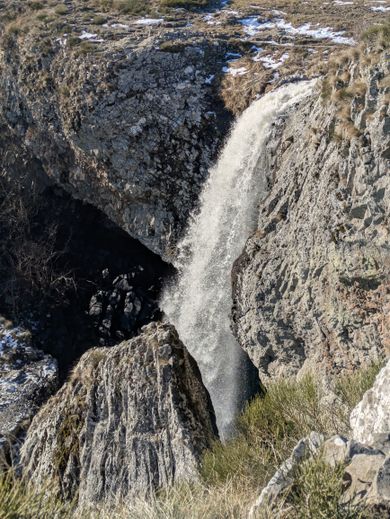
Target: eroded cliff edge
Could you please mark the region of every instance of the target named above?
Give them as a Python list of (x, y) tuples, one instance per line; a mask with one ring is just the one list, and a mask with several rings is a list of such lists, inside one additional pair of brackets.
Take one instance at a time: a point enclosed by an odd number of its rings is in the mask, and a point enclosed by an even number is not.
[(233, 325), (239, 341), (259, 369), (263, 379), (296, 374), (309, 370), (330, 374), (371, 362), (389, 352), (389, 295), (390, 249), (389, 245), (390, 187), (389, 168), (390, 164), (389, 65), (388, 55), (384, 53), (369, 64), (358, 63), (352, 58), (339, 62), (333, 78), (334, 85), (323, 84), (321, 97), (319, 92), (298, 111), (276, 124), (267, 146), (264, 171), (268, 172), (270, 189), (266, 198), (261, 204), (257, 231), (249, 240), (233, 271)]
[(170, 261), (174, 255), (172, 250), (183, 229), (227, 127), (224, 121), (229, 117), (208, 78), (217, 67), (216, 63), (224, 53), (225, 43), (193, 38), (171, 43), (157, 33), (152, 36), (142, 27), (124, 36), (115, 26), (107, 28), (98, 50), (74, 46), (72, 38), (59, 37), (54, 28), (38, 22), (26, 31), (4, 32), (0, 57), (0, 113), (1, 137), (8, 152), (1, 162), (11, 177), (22, 163), (28, 169), (37, 168), (72, 195), (101, 209), (114, 222), (153, 251)]

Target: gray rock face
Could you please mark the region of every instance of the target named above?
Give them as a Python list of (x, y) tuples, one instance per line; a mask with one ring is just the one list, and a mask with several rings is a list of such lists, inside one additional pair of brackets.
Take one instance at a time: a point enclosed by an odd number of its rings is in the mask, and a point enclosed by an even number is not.
[(388, 60), (360, 73), (368, 87), (366, 97), (352, 104), (352, 116), (360, 130), (360, 137), (335, 136), (336, 108), (315, 99), (310, 99), (302, 109), (276, 124), (267, 146), (264, 173), (268, 175), (271, 187), (267, 197), (261, 204), (257, 231), (248, 241), (244, 252), (236, 263), (233, 274), (233, 327), (239, 341), (260, 371), (263, 380), (276, 376), (295, 375), (305, 370), (334, 373), (355, 367), (383, 356), (389, 349), (390, 328), (389, 309), (390, 249), (389, 245), (390, 187), (389, 167), (390, 123), (389, 106), (385, 98), (388, 89), (380, 85), (380, 80), (388, 71)]
[(57, 42), (55, 33), (44, 51), (36, 46), (43, 36), (34, 32), (16, 38), (17, 42), (3, 49), (0, 59), (0, 126), (8, 148), (15, 145), (15, 155), (25, 153), (34, 164), (73, 195), (100, 208), (116, 223), (155, 252), (167, 259), (172, 259), (174, 246), (196, 201), (200, 189), (226, 128), (217, 121), (216, 113), (222, 121), (226, 115), (212, 85), (206, 81), (224, 50), (224, 45), (208, 43), (202, 40), (181, 40), (159, 49), (165, 38), (150, 37), (150, 30), (146, 27), (118, 39), (115, 29), (105, 28), (106, 35), (97, 52), (81, 53), (68, 42)]
[(373, 444), (378, 438), (378, 434), (390, 434), (390, 360), (385, 367), (378, 374), (373, 387), (365, 393), (364, 397), (352, 412), (350, 418), (350, 423), (353, 437), (359, 441), (368, 444)]
[(34, 415), (42, 404), (46, 400), (52, 395), (57, 387), (58, 379), (57, 363), (53, 358), (34, 348), (30, 344), (30, 334), (23, 329), (8, 327), (5, 320), (1, 318), (0, 323), (0, 462), (9, 463), (17, 458), (19, 444)]
[(80, 505), (145, 496), (155, 489), (179, 480), (196, 479), (199, 457), (204, 448), (208, 447), (216, 434), (215, 418), (210, 399), (195, 362), (180, 341), (173, 327), (167, 324), (153, 323), (143, 328), (140, 336), (114, 347), (92, 349), (82, 357), (68, 381), (56, 395), (42, 408), (33, 421), (22, 449), (21, 461), (25, 474), (38, 484), (48, 479), (56, 483), (59, 491), (67, 500), (77, 496)]
[(379, 449), (377, 445), (371, 446), (362, 444), (339, 436), (336, 436), (327, 440), (323, 445), (322, 454), (325, 462), (332, 466), (339, 464), (345, 465), (345, 470), (343, 476), (343, 493), (340, 500), (340, 504), (356, 507), (368, 507), (373, 510), (390, 512), (390, 459), (388, 455), (388, 449)]

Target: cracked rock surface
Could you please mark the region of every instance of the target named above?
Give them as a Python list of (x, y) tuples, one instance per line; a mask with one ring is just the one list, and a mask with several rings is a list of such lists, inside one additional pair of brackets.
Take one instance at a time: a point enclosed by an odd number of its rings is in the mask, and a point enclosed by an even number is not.
[(390, 195), (390, 117), (385, 88), (379, 82), (389, 71), (387, 58), (376, 65), (363, 70), (361, 74), (367, 86), (365, 97), (353, 101), (351, 115), (360, 135), (349, 139), (337, 135), (335, 130), (336, 108), (316, 98), (318, 93), (297, 111), (276, 123), (268, 142), (265, 160), (266, 165), (259, 174), (266, 174), (270, 186), (267, 196), (261, 203), (257, 231), (249, 240), (233, 271), (233, 326), (239, 341), (259, 369), (263, 381), (273, 377), (295, 375), (306, 370), (331, 374), (372, 362), (390, 351), (390, 302), (389, 293), (390, 255), (389, 239)]

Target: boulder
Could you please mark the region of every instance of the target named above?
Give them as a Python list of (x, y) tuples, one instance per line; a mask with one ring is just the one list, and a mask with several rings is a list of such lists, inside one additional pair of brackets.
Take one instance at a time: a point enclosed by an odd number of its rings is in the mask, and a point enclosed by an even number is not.
[[(239, 342), (259, 369), (262, 381), (285, 376), (295, 376), (310, 371), (328, 377), (369, 363), (386, 355), (390, 347), (390, 311), (388, 293), (390, 274), (389, 229), (388, 220), (390, 190), (389, 163), (386, 152), (389, 145), (389, 119), (385, 88), (379, 82), (388, 72), (388, 60), (384, 54), (382, 61), (372, 67), (362, 68), (359, 72), (364, 82), (371, 87), (370, 93), (359, 105), (361, 111), (370, 110), (370, 116), (360, 128), (356, 113), (355, 126), (361, 137), (336, 138), (337, 108), (316, 98), (308, 99), (298, 110), (275, 122), (263, 155), (263, 170), (270, 187), (263, 200), (259, 200), (259, 217), (256, 231), (249, 239), (241, 256), (236, 262), (233, 273), (233, 328)], [(365, 161), (368, 153), (371, 157), (370, 162)]]
[(181, 480), (193, 480), (197, 478), (197, 468), (202, 451), (211, 445), (217, 434), (214, 412), (208, 393), (203, 385), (198, 367), (181, 342), (174, 328), (170, 324), (152, 323), (143, 328), (139, 336), (110, 348), (93, 348), (83, 355), (69, 379), (57, 394), (49, 400), (33, 420), (22, 449), (21, 461), (24, 474), (38, 485), (50, 480), (63, 498), (77, 500), (82, 507), (101, 502), (119, 501), (148, 495), (154, 490)]
[[(184, 230), (188, 216), (196, 204), (200, 190), (228, 127), (229, 115), (223, 106), (214, 87), (205, 80), (218, 68), (228, 45), (225, 41), (207, 41), (202, 36), (189, 39), (187, 32), (176, 34), (173, 42), (171, 29), (159, 29), (151, 34), (150, 27), (138, 26), (136, 30), (119, 32), (112, 26), (99, 27), (104, 34), (98, 46), (99, 51), (82, 52), (73, 35), (60, 40), (55, 32), (50, 37), (45, 26), (38, 23), (17, 35), (17, 42), (5, 40), (0, 57), (0, 120), (2, 145), (16, 160), (22, 154), (29, 170), (35, 169), (62, 187), (74, 197), (98, 207), (115, 223), (150, 249), (168, 260), (172, 260), (177, 239)], [(3, 167), (11, 178), (20, 176), (19, 169), (6, 157), (2, 157)], [(68, 23), (74, 27), (87, 22), (73, 19), (71, 14)], [(43, 51), (37, 43), (44, 39), (46, 43)]]
[(40, 406), (52, 395), (57, 387), (58, 379), (57, 362), (50, 356), (35, 348), (31, 344), (31, 334), (23, 328), (14, 327), (2, 317), (0, 323), (0, 464), (16, 464), (18, 456), (18, 449), (27, 428)]
[(364, 397), (351, 413), (350, 420), (350, 424), (353, 438), (363, 443), (370, 444), (377, 442), (383, 443), (386, 439), (383, 435), (388, 436), (390, 432), (390, 361), (384, 366), (377, 376), (373, 387), (365, 393)]
[(324, 440), (323, 436), (313, 431), (310, 435), (300, 440), (294, 448), (291, 455), (278, 469), (268, 483), (263, 489), (259, 497), (252, 506), (249, 513), (249, 519), (257, 517), (257, 514), (271, 505), (282, 495), (283, 491), (292, 485), (296, 471), (300, 464), (305, 460), (315, 455), (321, 446)]

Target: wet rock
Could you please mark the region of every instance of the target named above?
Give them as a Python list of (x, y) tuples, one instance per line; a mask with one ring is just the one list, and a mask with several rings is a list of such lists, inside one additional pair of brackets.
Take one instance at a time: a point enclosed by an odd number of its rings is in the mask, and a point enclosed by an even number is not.
[(92, 349), (81, 358), (68, 381), (54, 397), (42, 408), (33, 421), (22, 449), (22, 464), (26, 475), (39, 485), (49, 478), (57, 487), (60, 494), (67, 499), (77, 498), (79, 505), (124, 500), (147, 495), (157, 488), (182, 480), (196, 480), (200, 455), (216, 436), (215, 418), (209, 396), (203, 385), (197, 365), (180, 341), (174, 328), (167, 324), (153, 323), (143, 328), (142, 335), (113, 347)]
[(40, 407), (56, 390), (58, 381), (58, 372), (56, 360), (30, 345), (31, 337), (29, 332), (21, 328), (14, 328), (4, 318), (0, 318), (0, 463), (17, 463), (19, 446), (32, 419)]

